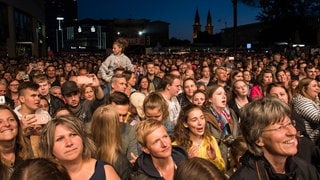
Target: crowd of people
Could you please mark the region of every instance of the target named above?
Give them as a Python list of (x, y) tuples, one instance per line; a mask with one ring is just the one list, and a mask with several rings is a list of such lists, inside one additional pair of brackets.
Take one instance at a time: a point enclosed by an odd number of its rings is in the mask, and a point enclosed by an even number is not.
[(278, 53), (263, 54), (255, 53), (237, 53), (233, 59), (229, 54), (195, 53), (179, 55), (125, 55), (126, 41), (121, 38), (114, 42), (112, 54), (107, 57), (81, 56), (11, 59), (0, 59), (0, 179), (7, 179), (64, 179), (140, 179), (296, 179), (320, 179), (320, 54), (308, 55), (302, 52), (296, 52), (293, 57)]

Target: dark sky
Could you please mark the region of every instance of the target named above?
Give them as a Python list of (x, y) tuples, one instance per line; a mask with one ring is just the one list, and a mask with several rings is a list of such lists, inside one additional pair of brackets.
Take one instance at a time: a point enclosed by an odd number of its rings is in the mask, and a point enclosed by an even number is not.
[[(79, 19), (87, 18), (100, 19), (129, 19), (127, 18), (136, 19), (148, 19), (152, 21), (158, 20), (170, 23), (169, 28), (170, 38), (175, 37), (179, 39), (185, 39), (192, 40), (192, 24), (193, 26), (196, 8), (198, 8), (200, 19), (203, 31), (205, 25), (208, 12), (210, 10), (215, 33), (220, 32), (221, 29), (227, 27), (232, 27), (233, 23), (233, 12), (231, 0), (78, 0), (78, 9)], [(246, 24), (257, 21), (256, 19), (259, 9), (246, 6), (242, 4), (239, 4), (238, 9), (238, 25)]]

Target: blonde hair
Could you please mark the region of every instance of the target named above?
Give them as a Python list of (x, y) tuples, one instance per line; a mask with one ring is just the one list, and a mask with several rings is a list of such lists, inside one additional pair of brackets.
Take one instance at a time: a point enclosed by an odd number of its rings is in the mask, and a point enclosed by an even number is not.
[(81, 121), (81, 120), (74, 116), (68, 115), (66, 116), (57, 117), (48, 122), (48, 123), (43, 129), (40, 141), (40, 151), (41, 151), (44, 158), (53, 159), (54, 159), (53, 153), (54, 139), (55, 130), (58, 125), (61, 125), (66, 127), (70, 129), (76, 133), (78, 135), (79, 135), (82, 140), (83, 144), (83, 150), (82, 157), (85, 159), (93, 157), (97, 156), (96, 155), (96, 150), (95, 146), (93, 142), (89, 137), (86, 131), (85, 132), (85, 127)]
[(146, 141), (146, 137), (152, 133), (152, 132), (161, 127), (163, 127), (165, 128), (162, 122), (156, 120), (150, 119), (151, 120), (146, 120), (141, 122), (137, 125), (136, 132), (135, 136), (136, 136), (137, 141), (144, 147), (146, 147), (147, 142)]
[(121, 135), (121, 131), (118, 113), (114, 106), (110, 105), (104, 105), (106, 106), (101, 106), (93, 113), (91, 125), (91, 131), (93, 139), (97, 147), (97, 152), (98, 158), (110, 163), (113, 165), (115, 164), (119, 156), (123, 151)]

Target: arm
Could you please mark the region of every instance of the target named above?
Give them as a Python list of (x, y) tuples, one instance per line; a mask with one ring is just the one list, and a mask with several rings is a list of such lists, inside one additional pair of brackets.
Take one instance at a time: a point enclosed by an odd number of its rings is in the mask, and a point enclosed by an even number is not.
[(101, 65), (99, 69), (101, 73), (102, 77), (102, 79), (106, 81), (106, 82), (110, 82), (111, 78), (113, 73), (111, 69), (109, 69), (109, 67), (111, 63), (111, 57), (109, 56)]
[(132, 71), (133, 73), (134, 69), (130, 59), (126, 56), (125, 55), (126, 59), (126, 69)]
[(95, 94), (96, 98), (100, 100), (104, 98), (104, 93), (100, 85), (99, 79), (97, 78), (95, 74), (92, 74), (92, 77), (93, 81), (92, 85), (95, 89)]
[(294, 107), (297, 113), (302, 116), (305, 120), (311, 123), (313, 123), (320, 124), (320, 108), (314, 103), (310, 100), (306, 98), (299, 98), (297, 99), (299, 100), (294, 102)]

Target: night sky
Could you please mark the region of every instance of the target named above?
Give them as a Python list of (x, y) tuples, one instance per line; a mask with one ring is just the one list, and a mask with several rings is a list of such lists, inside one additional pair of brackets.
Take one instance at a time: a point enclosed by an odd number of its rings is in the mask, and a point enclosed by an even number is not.
[[(233, 26), (233, 9), (231, 0), (163, 0), (159, 1), (151, 0), (78, 0), (78, 11), (79, 19), (89, 18), (98, 19), (144, 19), (148, 19), (152, 21), (158, 20), (170, 23), (169, 28), (169, 32), (170, 38), (173, 37), (180, 39), (185, 39), (192, 40), (192, 24), (193, 26), (196, 8), (198, 8), (200, 19), (203, 31), (206, 24), (206, 20), (209, 9), (210, 10), (215, 33), (219, 32), (223, 28)], [(239, 3), (238, 8), (238, 25), (247, 24), (253, 22), (257, 22), (256, 17), (259, 11), (259, 9), (246, 6)]]

